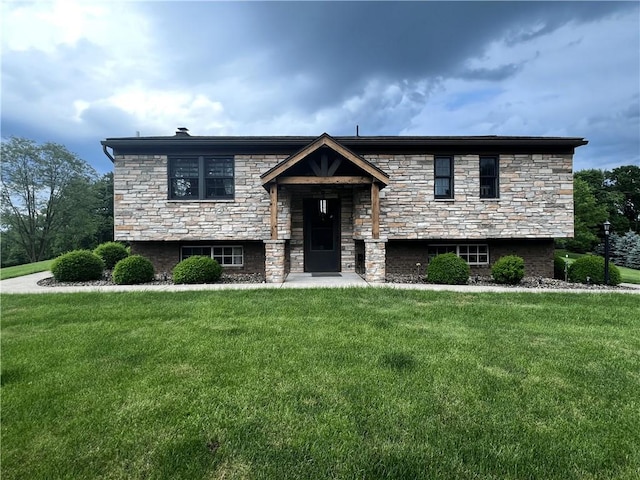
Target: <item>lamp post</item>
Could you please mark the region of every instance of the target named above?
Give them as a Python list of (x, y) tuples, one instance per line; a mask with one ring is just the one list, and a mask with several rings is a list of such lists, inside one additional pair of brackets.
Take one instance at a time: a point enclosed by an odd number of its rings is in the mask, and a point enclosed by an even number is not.
[(611, 223), (608, 220), (603, 223), (605, 240), (604, 251), (605, 260), (604, 271), (604, 277), (605, 285), (609, 285), (609, 237)]

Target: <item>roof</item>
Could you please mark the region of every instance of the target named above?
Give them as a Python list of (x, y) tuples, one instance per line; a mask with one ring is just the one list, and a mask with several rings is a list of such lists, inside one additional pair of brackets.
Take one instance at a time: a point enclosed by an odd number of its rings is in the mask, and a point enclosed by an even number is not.
[[(589, 143), (584, 138), (578, 137), (497, 136), (332, 136), (334, 140), (348, 149), (359, 155), (375, 153), (564, 153), (573, 153), (575, 148)], [(213, 150), (219, 153), (247, 153), (284, 154), (291, 155), (313, 142), (320, 137), (314, 136), (194, 136), (182, 133), (172, 136), (134, 137), (108, 138), (100, 142), (106, 151), (107, 146), (113, 150), (114, 155), (135, 154), (163, 154), (175, 152), (209, 152)]]

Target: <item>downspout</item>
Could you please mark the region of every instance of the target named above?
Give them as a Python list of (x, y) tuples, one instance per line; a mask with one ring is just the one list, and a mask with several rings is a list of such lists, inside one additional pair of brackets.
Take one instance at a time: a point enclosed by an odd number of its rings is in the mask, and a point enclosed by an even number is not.
[(115, 159), (107, 150), (107, 146), (105, 145), (103, 145), (103, 151), (106, 156), (110, 159), (112, 163), (115, 163)]

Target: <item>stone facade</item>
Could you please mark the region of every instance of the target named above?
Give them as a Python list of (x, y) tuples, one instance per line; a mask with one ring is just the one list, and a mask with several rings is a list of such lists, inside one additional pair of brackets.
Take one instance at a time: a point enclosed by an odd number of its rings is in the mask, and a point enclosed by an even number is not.
[[(454, 198), (450, 200), (434, 199), (434, 155), (367, 155), (366, 158), (390, 175), (390, 185), (381, 192), (380, 235), (389, 239), (475, 239), (498, 238), (549, 238), (573, 236), (573, 198), (572, 155), (531, 154), (527, 155), (501, 154), (499, 158), (499, 199), (480, 199), (479, 155), (454, 155)], [(370, 217), (362, 211), (361, 216), (363, 221), (361, 234), (364, 238), (369, 230)], [(366, 205), (362, 203), (361, 210), (366, 210)]]
[(286, 273), (285, 250), (285, 240), (265, 240), (265, 278), (267, 283), (280, 283), (284, 281)]
[(386, 254), (385, 249), (386, 239), (367, 239), (364, 241), (365, 247), (365, 278), (367, 282), (374, 283), (380, 283), (385, 281), (386, 272), (385, 265), (385, 260)]
[[(425, 264), (426, 249), (430, 243), (487, 243), (490, 247), (491, 264), (502, 255), (512, 252), (525, 258), (529, 274), (552, 276), (553, 237), (573, 237), (572, 154), (499, 154), (499, 199), (480, 199), (479, 154), (454, 154), (453, 199), (434, 199), (434, 154), (363, 154), (362, 157), (389, 176), (389, 184), (380, 191), (379, 239), (373, 239), (371, 188), (366, 185), (279, 185), (277, 193), (277, 242), (270, 238), (270, 197), (259, 177), (288, 157), (287, 153), (261, 154), (235, 154), (235, 194), (233, 200), (169, 200), (168, 195), (168, 157), (164, 155), (115, 155), (114, 194), (115, 240), (131, 242), (134, 251), (153, 259), (157, 272), (170, 271), (180, 258), (180, 245), (244, 245), (245, 263), (239, 272), (263, 272), (269, 281), (279, 281), (289, 272), (304, 271), (304, 240), (303, 203), (304, 198), (336, 198), (340, 200), (341, 272), (361, 271), (369, 281), (383, 281), (386, 273), (414, 272), (417, 263)], [(488, 267), (472, 267), (475, 273), (487, 273)]]
[[(269, 195), (261, 185), (260, 175), (285, 157), (274, 155), (235, 155), (235, 195), (233, 200), (204, 201), (200, 200), (168, 200), (167, 155), (127, 155), (116, 157), (114, 180), (114, 223), (116, 240), (131, 241), (262, 240), (269, 238), (269, 218), (270, 204)], [(285, 221), (285, 210), (283, 205), (282, 214)]]

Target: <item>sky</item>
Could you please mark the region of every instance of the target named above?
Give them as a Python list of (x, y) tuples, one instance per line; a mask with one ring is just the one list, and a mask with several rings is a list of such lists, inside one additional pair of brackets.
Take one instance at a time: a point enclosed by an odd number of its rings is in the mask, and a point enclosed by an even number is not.
[(188, 127), (192, 135), (354, 135), (358, 124), (360, 135), (493, 135), (585, 137), (590, 143), (575, 150), (574, 169), (609, 169), (624, 165), (640, 165), (640, 2), (536, 2), (457, 2), (363, 2), (57, 1), (29, 2), (1, 0), (1, 134), (63, 144), (102, 173), (112, 171), (112, 164), (102, 152), (101, 139), (119, 137), (173, 135), (177, 127)]

